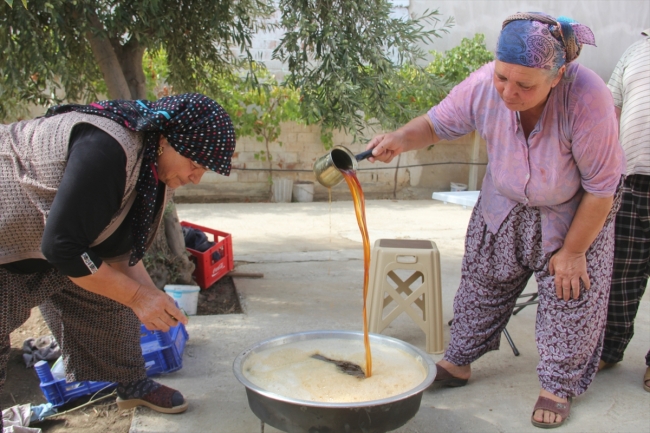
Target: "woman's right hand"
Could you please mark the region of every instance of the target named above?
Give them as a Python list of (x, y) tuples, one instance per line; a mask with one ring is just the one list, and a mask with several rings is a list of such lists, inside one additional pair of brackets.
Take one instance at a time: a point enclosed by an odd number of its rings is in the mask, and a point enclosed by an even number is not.
[(94, 274), (76, 278), (69, 277), (75, 284), (89, 291), (116, 301), (132, 309), (143, 324), (150, 330), (168, 331), (170, 327), (176, 326), (179, 322), (187, 325), (188, 320), (184, 313), (178, 309), (170, 296), (156, 287), (141, 261), (134, 266), (128, 266), (128, 259), (120, 262), (111, 263), (103, 262)]
[(399, 130), (389, 133), (377, 135), (370, 141), (366, 147), (366, 150), (373, 149), (373, 155), (367, 159), (371, 162), (380, 161), (385, 163), (389, 163), (396, 156), (404, 151), (404, 145), (403, 147), (404, 140)]
[(127, 306), (132, 309), (139, 319), (145, 326), (148, 330), (157, 330), (166, 331), (180, 323), (187, 324), (188, 320), (184, 313), (176, 306), (173, 300), (169, 295), (155, 287), (141, 284), (136, 291), (131, 301)]

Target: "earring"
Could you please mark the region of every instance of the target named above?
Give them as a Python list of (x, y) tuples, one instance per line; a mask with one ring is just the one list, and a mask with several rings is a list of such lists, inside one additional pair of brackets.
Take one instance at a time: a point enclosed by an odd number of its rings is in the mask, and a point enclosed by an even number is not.
[(161, 156), (162, 155), (164, 150), (162, 146), (158, 146), (157, 151), (157, 156)]

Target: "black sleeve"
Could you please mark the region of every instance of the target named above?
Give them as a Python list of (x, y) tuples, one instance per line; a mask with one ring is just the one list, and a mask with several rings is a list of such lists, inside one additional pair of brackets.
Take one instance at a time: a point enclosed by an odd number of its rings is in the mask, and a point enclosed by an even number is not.
[(126, 155), (121, 145), (109, 134), (89, 124), (80, 124), (75, 127), (71, 134), (67, 164), (58, 190), (47, 219), (41, 246), (44, 257), (63, 274), (72, 277), (80, 277), (93, 274), (103, 261), (89, 247), (111, 220), (120, 207), (126, 185)]

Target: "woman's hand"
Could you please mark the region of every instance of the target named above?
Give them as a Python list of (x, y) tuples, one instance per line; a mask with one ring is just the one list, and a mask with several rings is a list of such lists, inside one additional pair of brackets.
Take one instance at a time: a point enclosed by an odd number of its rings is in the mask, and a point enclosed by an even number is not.
[(555, 276), (556, 295), (566, 301), (572, 298), (577, 299), (580, 293), (580, 281), (582, 281), (586, 290), (590, 288), (590, 281), (587, 271), (586, 252), (603, 227), (607, 216), (612, 207), (613, 197), (597, 197), (585, 191), (564, 241), (564, 245), (552, 256), (549, 262), (549, 273)]
[(375, 149), (372, 156), (367, 159), (371, 162), (380, 161), (388, 164), (396, 156), (404, 151), (404, 140), (398, 130), (390, 133), (382, 134), (375, 136), (367, 145), (366, 149)]
[(556, 296), (567, 301), (572, 298), (577, 299), (580, 293), (580, 281), (583, 282), (585, 290), (590, 289), (590, 282), (587, 269), (586, 257), (584, 253), (573, 253), (569, 252), (562, 247), (551, 258), (549, 262), (549, 274), (555, 276)]
[(77, 278), (69, 277), (75, 284), (89, 291), (116, 301), (132, 309), (143, 324), (150, 330), (168, 331), (170, 327), (175, 326), (179, 323), (187, 324), (188, 320), (182, 311), (176, 307), (174, 302), (170, 296), (156, 287), (141, 261), (134, 266), (128, 266), (128, 260), (109, 264), (105, 262), (101, 264), (96, 273), (86, 276)]
[(168, 331), (171, 327), (176, 326), (179, 322), (187, 325), (187, 318), (179, 308), (177, 308), (172, 298), (164, 292), (155, 287), (144, 285), (140, 285), (136, 291), (131, 301), (127, 306), (132, 309), (137, 316), (147, 329), (152, 330), (157, 330)]

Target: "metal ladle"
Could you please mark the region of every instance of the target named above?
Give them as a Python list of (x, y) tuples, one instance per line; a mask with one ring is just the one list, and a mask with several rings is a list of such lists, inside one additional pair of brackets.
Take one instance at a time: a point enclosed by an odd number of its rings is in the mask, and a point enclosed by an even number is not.
[(347, 170), (356, 171), (359, 163), (357, 162), (372, 156), (372, 149), (363, 152), (357, 155), (355, 155), (349, 150), (343, 146), (334, 146), (330, 152), (317, 159), (314, 164), (313, 168), (317, 181), (325, 187), (330, 188), (335, 186), (344, 180), (340, 170)]

